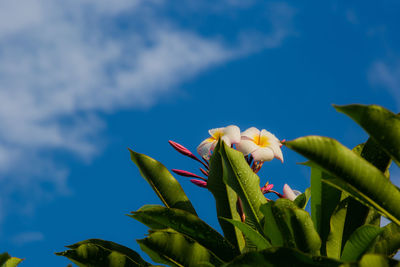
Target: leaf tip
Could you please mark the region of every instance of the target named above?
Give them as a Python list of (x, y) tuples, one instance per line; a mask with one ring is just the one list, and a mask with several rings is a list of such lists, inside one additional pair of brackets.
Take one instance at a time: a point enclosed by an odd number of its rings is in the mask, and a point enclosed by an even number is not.
[(297, 139), (293, 139), (295, 140), (286, 141), (286, 139), (283, 143), (282, 141), (282, 144), (289, 148), (291, 148), (292, 142)]
[(338, 113), (339, 112), (343, 113), (343, 109), (347, 108), (346, 107), (346, 105), (342, 105), (332, 104), (332, 105), (335, 109)]

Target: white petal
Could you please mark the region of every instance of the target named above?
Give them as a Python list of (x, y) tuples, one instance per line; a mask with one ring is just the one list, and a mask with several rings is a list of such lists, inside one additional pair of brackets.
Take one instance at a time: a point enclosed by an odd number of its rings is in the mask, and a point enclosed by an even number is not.
[(219, 132), (223, 133), (223, 132), (225, 128), (213, 128), (215, 129), (211, 129), (208, 131), (210, 135), (214, 137), (215, 133)]
[(229, 137), (224, 135), (224, 136), (221, 137), (221, 140), (224, 141), (225, 144), (230, 147), (232, 143), (231, 142), (230, 138)]
[(261, 136), (267, 136), (271, 143), (271, 141), (279, 142), (279, 140), (280, 139), (276, 138), (276, 136), (268, 131), (267, 131), (264, 129), (262, 129), (260, 133)]
[(285, 184), (283, 188), (283, 194), (284, 198), (285, 198), (289, 199), (293, 201), (297, 196), (294, 192), (290, 187), (289, 185)]
[(249, 139), (254, 139), (255, 136), (260, 135), (260, 131), (256, 128), (254, 127), (252, 127), (246, 130), (247, 131), (242, 132), (241, 136), (244, 137), (251, 138)]
[(251, 153), (255, 161), (270, 161), (274, 158), (274, 154), (272, 150), (270, 148), (266, 147), (264, 148), (259, 148)]
[(211, 150), (214, 149), (215, 146), (217, 142), (215, 141), (210, 141), (209, 139), (205, 139), (197, 148), (197, 152), (203, 157), (207, 159), (209, 159), (211, 154)]
[(234, 125), (230, 125), (230, 126), (225, 127), (224, 132), (224, 136), (227, 136), (230, 140), (232, 144), (236, 144), (240, 142), (241, 138), (240, 131), (239, 127), (238, 127)]
[(275, 142), (274, 142), (270, 144), (269, 148), (273, 151), (274, 155), (275, 158), (279, 159), (282, 163), (284, 162), (283, 157), (283, 156), (279, 143)]
[(245, 155), (247, 155), (251, 153), (257, 149), (259, 149), (259, 146), (255, 144), (252, 140), (247, 140), (242, 137), (242, 139), (240, 143), (236, 145), (237, 150), (241, 152)]

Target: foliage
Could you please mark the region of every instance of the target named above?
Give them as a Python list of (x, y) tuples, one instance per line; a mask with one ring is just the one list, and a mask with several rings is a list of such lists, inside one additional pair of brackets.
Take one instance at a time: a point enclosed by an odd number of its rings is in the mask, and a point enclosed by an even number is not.
[[(147, 253), (153, 261), (172, 266), (399, 266), (399, 262), (391, 258), (400, 248), (400, 191), (389, 179), (388, 169), (392, 160), (400, 164), (400, 116), (378, 106), (349, 105), (335, 107), (338, 111), (347, 115), (368, 132), (369, 138), (365, 143), (350, 150), (334, 139), (318, 136), (307, 136), (282, 143), (310, 160), (304, 164), (311, 168), (311, 187), (293, 201), (283, 198), (273, 201), (265, 198), (259, 184), (259, 178), (256, 173), (261, 165), (250, 166), (250, 159), (220, 139), (214, 148), (206, 172), (208, 178), (206, 186), (215, 199), (217, 213), (223, 236), (198, 217), (192, 205), (178, 182), (162, 164), (149, 157), (130, 150), (132, 160), (166, 206), (147, 205), (128, 215), (151, 228), (148, 236), (137, 241), (143, 251)], [(80, 266), (151, 266), (134, 251), (109, 241), (93, 239), (68, 246), (69, 250), (56, 254), (66, 256)], [(392, 222), (384, 227), (379, 227), (382, 214)], [(182, 154), (195, 158), (192, 153), (178, 146)], [(311, 195), (311, 214), (304, 210)]]
[(0, 267), (14, 267), (18, 265), (19, 263), (23, 261), (23, 259), (15, 258), (17, 257), (12, 257), (7, 253), (4, 253), (0, 254)]

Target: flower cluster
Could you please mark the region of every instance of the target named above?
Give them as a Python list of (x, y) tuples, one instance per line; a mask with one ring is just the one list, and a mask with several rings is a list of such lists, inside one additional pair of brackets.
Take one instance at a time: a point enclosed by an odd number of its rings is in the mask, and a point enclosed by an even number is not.
[[(264, 162), (277, 158), (283, 163), (283, 157), (281, 149), (281, 141), (272, 134), (264, 129), (260, 130), (254, 127), (252, 127), (243, 132), (235, 125), (231, 125), (226, 127), (213, 129), (209, 130), (210, 137), (201, 142), (196, 151), (200, 154), (201, 158), (196, 157), (193, 153), (183, 146), (173, 141), (169, 141), (172, 147), (182, 154), (195, 160), (201, 163), (205, 167), (199, 169), (204, 176), (208, 177), (209, 169), (209, 160), (214, 150), (219, 139), (221, 139), (225, 144), (234, 148), (243, 153), (245, 158), (252, 169), (257, 174)], [(283, 195), (273, 190), (273, 184), (267, 184), (260, 188), (263, 194), (270, 193), (274, 193), (279, 197), (294, 200), (300, 192), (291, 189), (288, 185), (284, 184)], [(193, 178), (190, 181), (197, 186), (207, 188), (207, 179), (196, 174), (187, 171), (176, 169), (172, 169), (173, 172), (181, 176)]]
[(224, 128), (218, 128), (209, 130), (210, 137), (201, 142), (197, 149), (198, 153), (205, 159), (209, 159), (214, 149), (219, 138), (229, 146), (235, 145), (237, 150), (241, 151), (246, 156), (250, 155), (255, 162), (260, 163), (267, 161), (270, 161), (274, 158), (280, 159), (283, 164), (283, 156), (280, 148), (281, 144), (277, 137), (264, 129), (260, 131), (256, 128), (252, 127), (241, 133), (239, 128), (233, 124)]

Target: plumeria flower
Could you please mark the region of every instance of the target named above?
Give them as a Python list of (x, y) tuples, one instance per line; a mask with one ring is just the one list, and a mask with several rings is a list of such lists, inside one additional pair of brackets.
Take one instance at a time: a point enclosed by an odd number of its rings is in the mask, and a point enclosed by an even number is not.
[(229, 147), (233, 144), (237, 144), (241, 141), (240, 128), (234, 125), (231, 125), (223, 128), (217, 128), (209, 130), (210, 137), (206, 139), (202, 142), (200, 144), (197, 148), (197, 152), (204, 158), (208, 160), (210, 158), (211, 154), (215, 147), (219, 138), (221, 138)]
[(241, 135), (241, 139), (240, 143), (236, 146), (238, 150), (242, 152), (246, 156), (250, 154), (253, 158), (255, 162), (259, 162), (270, 161), (274, 158), (280, 159), (283, 164), (283, 157), (281, 149), (280, 150), (281, 145), (280, 141), (273, 134), (269, 132), (264, 129), (261, 131), (254, 127), (252, 127), (244, 131)]
[(289, 185), (285, 184), (283, 188), (283, 198), (285, 198), (289, 199), (293, 201), (297, 198), (297, 196), (301, 194), (301, 192), (296, 190), (292, 190)]

